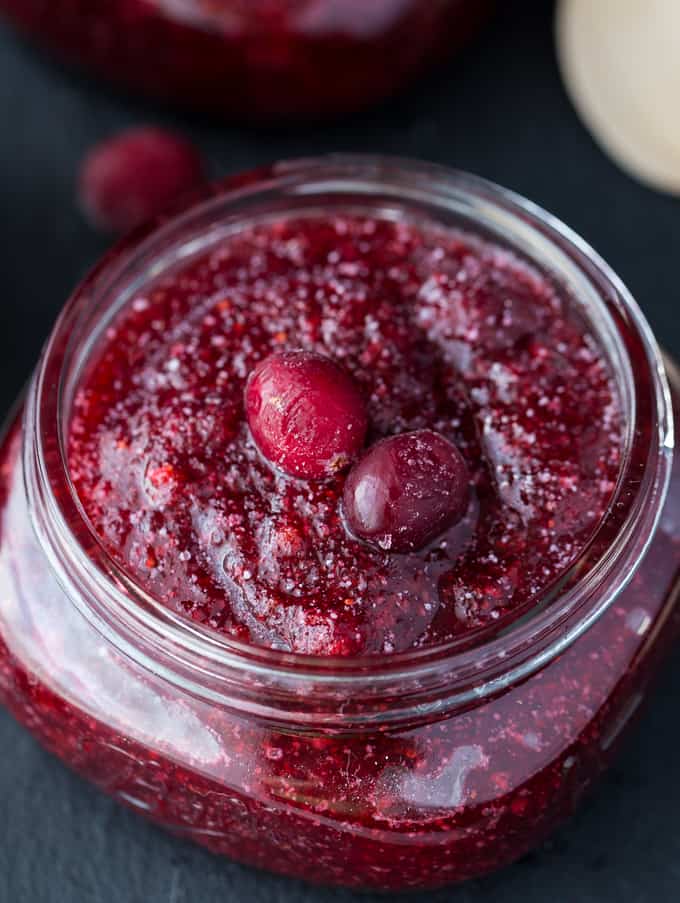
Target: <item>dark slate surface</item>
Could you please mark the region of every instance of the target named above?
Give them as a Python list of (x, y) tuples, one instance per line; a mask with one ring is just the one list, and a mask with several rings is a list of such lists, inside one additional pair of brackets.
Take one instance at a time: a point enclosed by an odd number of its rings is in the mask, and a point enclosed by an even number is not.
[[(477, 47), (412, 93), (382, 109), (331, 127), (298, 128), (282, 133), (257, 133), (174, 116), (141, 106), (51, 66), (0, 29), (0, 406), (5, 411), (26, 379), (39, 348), (69, 290), (105, 245), (84, 225), (73, 204), (73, 175), (82, 152), (93, 142), (121, 126), (150, 119), (179, 126), (193, 135), (211, 158), (216, 173), (233, 171), (282, 157), (334, 150), (382, 151), (420, 157), (476, 171), (528, 195), (567, 221), (608, 259), (628, 283), (666, 345), (679, 356), (680, 204), (637, 185), (608, 162), (580, 125), (561, 87), (552, 49), (550, 2), (510, 3)], [(171, 838), (84, 785), (44, 752), (3, 711), (0, 717), (0, 903), (118, 903), (207, 903), (243, 900), (312, 903), (359, 900), (346, 892), (322, 890), (241, 868)], [(676, 750), (680, 741), (680, 660), (676, 659), (663, 674), (656, 695), (613, 772), (578, 817), (547, 846), (510, 869), (485, 880), (427, 897), (431, 901), (506, 903), (554, 900), (566, 903), (655, 903), (680, 899), (680, 789)]]

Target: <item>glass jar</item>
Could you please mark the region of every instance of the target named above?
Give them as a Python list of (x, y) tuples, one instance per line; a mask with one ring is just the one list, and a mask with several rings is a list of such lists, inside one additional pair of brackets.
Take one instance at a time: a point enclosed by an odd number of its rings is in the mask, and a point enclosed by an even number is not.
[(363, 108), (392, 94), (421, 70), (463, 46), (488, 17), (494, 0), (255, 0), (16, 0), (0, 0), (0, 10), (25, 31), (64, 59), (73, 60), (134, 91), (198, 109), (262, 121), (292, 116), (327, 116)]
[[(377, 889), (427, 888), (480, 875), (522, 856), (567, 817), (609, 762), (646, 694), (651, 677), (678, 631), (677, 582), (680, 559), (680, 465), (673, 451), (673, 400), (680, 401), (680, 380), (670, 365), (671, 392), (658, 348), (637, 305), (607, 265), (566, 227), (527, 201), (477, 178), (422, 164), (357, 157), (292, 162), (231, 180), (185, 212), (155, 224), (118, 246), (76, 291), (57, 323), (28, 390), (23, 410), (7, 431), (0, 460), (0, 698), (41, 743), (83, 776), (168, 829), (243, 862), (318, 882)], [(243, 645), (177, 616), (133, 585), (106, 553), (86, 521), (64, 465), (64, 433), (75, 388), (96, 337), (144, 280), (260, 218), (350, 208), (355, 211), (426, 217), (483, 232), (514, 248), (567, 287), (611, 363), (626, 415), (625, 453), (614, 498), (591, 542), (551, 596), (500, 634), (471, 649), (458, 643), (381, 657), (330, 660)]]

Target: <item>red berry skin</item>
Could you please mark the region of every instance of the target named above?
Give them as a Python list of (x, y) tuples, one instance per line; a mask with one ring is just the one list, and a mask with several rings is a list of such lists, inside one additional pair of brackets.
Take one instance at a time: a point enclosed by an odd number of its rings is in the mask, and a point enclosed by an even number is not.
[(386, 551), (405, 553), (420, 550), (461, 519), (467, 508), (469, 497), (469, 476), (465, 461), (455, 445), (433, 430), (420, 430), (383, 439), (372, 447), (353, 468), (347, 478), (343, 495), (343, 509), (346, 522), (351, 534)]
[(181, 137), (155, 127), (141, 127), (124, 131), (98, 144), (86, 156), (81, 165), (78, 183), (79, 204), (89, 222), (97, 228), (110, 233), (124, 233), (140, 225), (163, 211), (170, 203), (203, 183), (206, 177), (202, 158), (194, 146)]
[(259, 364), (250, 375), (245, 392), (245, 410), (252, 437), (265, 458), (287, 474), (303, 479), (318, 480), (331, 477), (347, 466), (364, 445), (368, 422), (365, 404), (359, 389), (352, 377), (340, 366), (328, 357), (313, 352), (295, 351), (272, 354)]

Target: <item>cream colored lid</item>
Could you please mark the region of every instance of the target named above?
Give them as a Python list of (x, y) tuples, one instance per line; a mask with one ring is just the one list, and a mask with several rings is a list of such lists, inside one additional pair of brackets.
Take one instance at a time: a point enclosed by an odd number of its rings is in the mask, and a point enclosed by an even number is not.
[(559, 0), (556, 22), (557, 53), (566, 87), (578, 111), (598, 142), (628, 173), (661, 190), (680, 194), (680, 0)]

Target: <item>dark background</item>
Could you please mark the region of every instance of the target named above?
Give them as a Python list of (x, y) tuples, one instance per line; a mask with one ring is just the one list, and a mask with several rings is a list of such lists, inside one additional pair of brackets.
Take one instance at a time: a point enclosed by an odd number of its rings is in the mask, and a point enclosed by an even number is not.
[[(477, 45), (405, 96), (380, 109), (332, 126), (300, 127), (265, 134), (156, 111), (54, 67), (0, 27), (0, 414), (7, 409), (27, 378), (53, 320), (73, 286), (107, 244), (84, 224), (74, 204), (73, 182), (79, 158), (92, 143), (127, 124), (152, 121), (178, 127), (193, 137), (209, 157), (217, 175), (285, 157), (337, 150), (398, 153), (475, 171), (525, 194), (562, 218), (594, 245), (628, 283), (665, 346), (679, 356), (680, 203), (637, 185), (604, 157), (579, 122), (563, 90), (554, 59), (551, 2), (500, 3), (504, 9)], [(0, 903), (212, 903), (243, 900), (305, 903), (367, 901), (374, 898), (315, 888), (242, 868), (171, 838), (89, 788), (41, 750), (4, 712), (0, 712)], [(557, 903), (641, 903), (680, 900), (680, 779), (678, 775), (680, 660), (676, 657), (662, 676), (655, 696), (617, 765), (579, 815), (546, 846), (508, 870), (481, 881), (420, 898), (435, 903), (537, 903), (548, 899)]]

